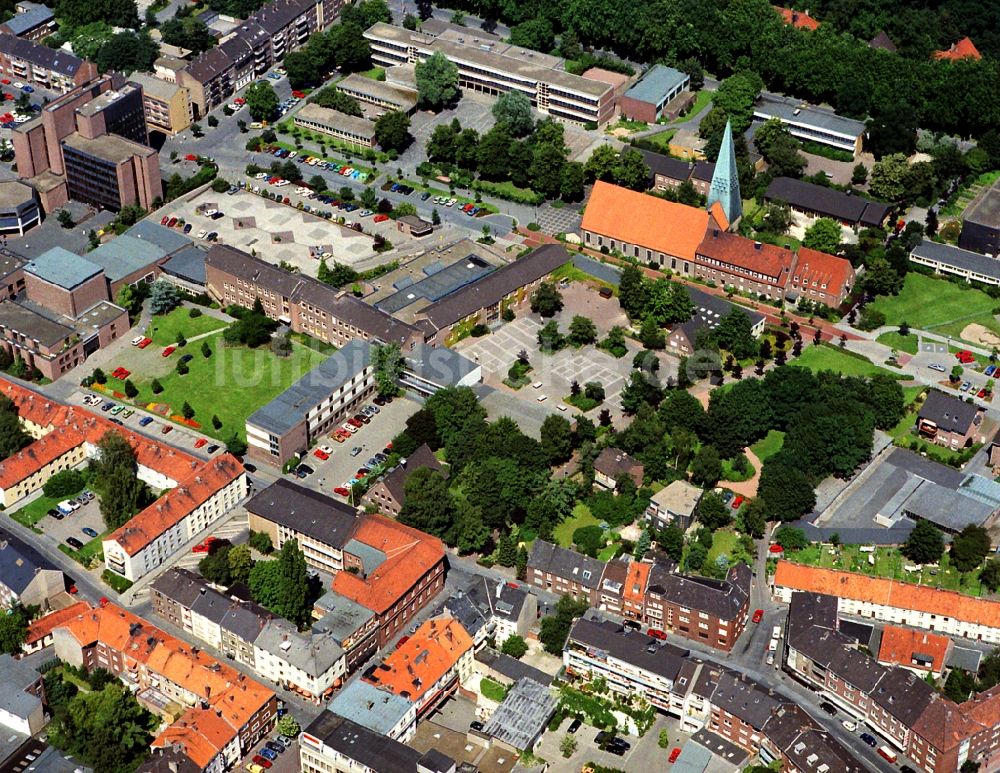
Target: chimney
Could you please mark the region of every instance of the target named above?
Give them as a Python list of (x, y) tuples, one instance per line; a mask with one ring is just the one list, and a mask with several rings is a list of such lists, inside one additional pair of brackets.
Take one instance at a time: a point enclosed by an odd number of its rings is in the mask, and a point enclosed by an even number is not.
[(754, 245), (754, 249), (758, 251), (762, 250), (762, 243), (758, 241), (755, 241)]

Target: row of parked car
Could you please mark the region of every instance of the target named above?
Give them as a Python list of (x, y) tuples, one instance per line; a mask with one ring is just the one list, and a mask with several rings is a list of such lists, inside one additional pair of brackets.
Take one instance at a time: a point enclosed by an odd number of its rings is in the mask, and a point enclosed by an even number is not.
[(250, 773), (263, 773), (263, 771), (272, 767), (273, 762), (277, 759), (280, 754), (293, 747), (294, 743), (293, 739), (283, 735), (279, 735), (275, 739), (267, 741), (257, 754), (253, 756), (251, 762), (247, 763), (246, 770)]

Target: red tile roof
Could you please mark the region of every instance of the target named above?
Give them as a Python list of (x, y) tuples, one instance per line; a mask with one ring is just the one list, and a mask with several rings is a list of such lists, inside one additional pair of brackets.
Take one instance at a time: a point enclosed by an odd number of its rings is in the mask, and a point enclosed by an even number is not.
[[(835, 296), (843, 295), (854, 284), (855, 274), (854, 268), (848, 260), (812, 249), (803, 246), (798, 252), (793, 273), (793, 285), (804, 288), (812, 287), (814, 281), (817, 289), (827, 288), (822, 291)], [(797, 275), (799, 281), (794, 281)]]
[(426, 622), (401, 646), (386, 657), (382, 665), (373, 672), (371, 678), (374, 683), (385, 687), (392, 692), (416, 702), (446, 674), (457, 665), (462, 656), (473, 647), (473, 641), (462, 625), (454, 618), (434, 618)]
[(338, 572), (331, 587), (333, 591), (349, 598), (378, 613), (382, 613), (389, 609), (427, 574), (433, 567), (444, 559), (445, 552), (443, 543), (437, 538), (378, 514), (363, 515), (353, 536), (355, 540), (385, 553), (386, 559), (365, 577), (344, 571)]
[(52, 633), (54, 629), (89, 610), (90, 606), (87, 602), (79, 601), (65, 608), (50, 613), (30, 623), (25, 644), (30, 645), (40, 641)]
[(205, 766), (214, 756), (213, 749), (222, 749), (262, 709), (275, 702), (275, 695), (271, 690), (203, 651), (169, 635), (145, 620), (113, 604), (104, 607), (84, 608), (80, 614), (55, 626), (66, 630), (84, 648), (100, 643), (121, 653), (125, 660), (141, 663), (150, 674), (157, 675), (198, 697), (199, 706), (187, 709), (174, 726), (164, 731), (153, 741), (152, 746), (166, 746), (179, 741), (195, 763)]
[(932, 659), (928, 670), (938, 673), (942, 671), (952, 641), (946, 636), (890, 625), (886, 625), (883, 631), (877, 660), (882, 663), (907, 667), (924, 668), (913, 663), (913, 656), (917, 655)]
[(820, 26), (819, 22), (813, 18), (806, 12), (783, 7), (775, 7), (775, 11), (779, 14), (784, 22), (793, 26), (798, 29), (815, 30)]
[(116, 541), (126, 553), (133, 556), (165, 531), (179, 522), (221, 490), (245, 474), (241, 464), (231, 454), (224, 454), (199, 467), (176, 487), (167, 491), (155, 502), (140, 512), (124, 525), (107, 537), (106, 541)]
[(943, 696), (935, 696), (913, 724), (912, 731), (931, 744), (939, 753), (947, 751), (959, 745), (965, 740), (986, 729), (966, 709), (969, 703), (958, 705)]
[(628, 602), (641, 605), (644, 599), (651, 567), (651, 564), (638, 561), (633, 561), (629, 564), (625, 582), (623, 586), (623, 599)]
[(710, 221), (707, 211), (599, 181), (594, 184), (582, 221), (583, 230), (683, 259), (694, 260), (696, 248), (703, 238)]
[(709, 213), (723, 231), (727, 231), (730, 225), (729, 221), (721, 202), (716, 200), (709, 209)]
[(823, 594), (897, 608), (908, 609), (1000, 629), (1000, 602), (966, 595), (957, 592), (843, 571), (813, 567), (782, 560), (777, 565), (773, 582), (774, 586)]
[(941, 50), (934, 52), (934, 58), (939, 59), (955, 61), (968, 58), (976, 60), (981, 60), (982, 56), (974, 44), (969, 37), (964, 37), (946, 50)]
[(696, 262), (714, 268), (720, 268), (703, 259), (708, 258), (768, 277), (781, 286), (785, 285), (794, 261), (794, 254), (786, 248), (759, 242), (719, 229), (709, 229), (698, 247)]

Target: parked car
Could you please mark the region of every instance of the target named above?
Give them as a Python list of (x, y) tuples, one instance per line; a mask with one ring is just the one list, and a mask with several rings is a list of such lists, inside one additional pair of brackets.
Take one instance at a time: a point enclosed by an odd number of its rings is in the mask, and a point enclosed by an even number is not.
[(649, 628), (647, 631), (647, 635), (653, 638), (663, 641), (667, 641), (667, 636), (665, 632), (659, 629), (653, 628)]
[(284, 751), (284, 747), (278, 744), (274, 741), (267, 741), (265, 744), (266, 748), (271, 750), (277, 753), (281, 753)]
[(672, 764), (677, 760), (680, 755), (681, 751), (681, 747), (675, 747), (670, 753), (668, 757), (668, 762)]
[(333, 489), (334, 493), (345, 498), (350, 496), (350, 489), (342, 486), (338, 486)]
[(301, 479), (305, 478), (309, 475), (314, 473), (314, 469), (304, 464), (300, 464), (295, 468), (294, 473), (295, 476)]
[(844, 728), (850, 732), (856, 731), (857, 725), (855, 721), (844, 719), (841, 724)]
[(161, 430), (161, 434), (165, 434), (164, 435), (168, 434), (172, 431), (172, 427), (169, 425), (165, 425)]
[(212, 454), (218, 451), (220, 447), (218, 444), (211, 444), (206, 448), (206, 453)]
[(329, 459), (330, 454), (318, 448), (313, 451), (313, 455), (317, 458), (324, 461)]
[(878, 745), (877, 741), (873, 736), (868, 733), (861, 733), (860, 736), (861, 740), (874, 749)]
[(762, 619), (764, 612), (762, 609), (756, 609), (752, 617), (752, 623), (760, 623)]
[(80, 550), (84, 547), (83, 543), (78, 539), (74, 537), (70, 536), (65, 540), (67, 544), (76, 550)]
[(82, 532), (86, 535), (91, 538), (95, 538), (99, 536), (97, 531), (90, 527), (83, 527)]
[(197, 439), (194, 445), (195, 448), (200, 448), (204, 447), (207, 443), (207, 439), (203, 438), (198, 438), (200, 439)]
[(258, 754), (253, 756), (252, 760), (253, 764), (258, 765), (265, 769), (269, 769), (272, 765), (272, 762)]
[(171, 355), (176, 350), (176, 346), (167, 346), (160, 355), (163, 357), (167, 357)]
[(943, 373), (946, 372), (946, 368), (942, 365), (935, 363), (927, 366), (932, 370)]
[(578, 717), (576, 717), (567, 728), (567, 732), (570, 734), (575, 734), (579, 730), (582, 725), (582, 720)]
[(139, 420), (139, 425), (143, 427), (147, 426), (153, 422), (153, 418), (146, 416)]
[(820, 703), (820, 708), (826, 713), (831, 716), (835, 716), (838, 712), (836, 707), (828, 701), (824, 701)]

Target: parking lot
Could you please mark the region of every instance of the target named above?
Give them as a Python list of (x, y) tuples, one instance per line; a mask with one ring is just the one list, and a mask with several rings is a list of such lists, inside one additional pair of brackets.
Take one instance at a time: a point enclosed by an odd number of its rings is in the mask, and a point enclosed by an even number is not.
[[(335, 496), (333, 489), (354, 478), (356, 473), (373, 454), (381, 451), (404, 426), (405, 420), (419, 409), (419, 402), (408, 397), (398, 397), (388, 404), (380, 408), (380, 412), (354, 434), (351, 439), (339, 444), (328, 436), (321, 439), (317, 446), (329, 445), (335, 452), (326, 460), (320, 460), (312, 452), (302, 461), (316, 472), (301, 480), (301, 484), (320, 491), (328, 495)], [(351, 455), (354, 448), (362, 449), (355, 455)]]
[[(297, 742), (293, 742), (290, 748), (282, 752), (276, 754), (275, 759), (271, 761), (271, 767), (267, 769), (267, 773), (297, 773), (300, 769), (300, 756)], [(260, 755), (262, 749), (266, 748), (266, 742), (277, 737), (278, 732), (272, 732), (270, 738), (259, 741), (234, 770), (248, 771), (255, 755)]]
[[(599, 749), (596, 740), (599, 729), (584, 723), (572, 737), (577, 741), (577, 749), (568, 759), (563, 757), (558, 745), (567, 734), (572, 718), (565, 718), (558, 731), (544, 733), (535, 755), (551, 762), (549, 770), (555, 773), (574, 773), (582, 769), (584, 763), (591, 761), (612, 769), (635, 771), (658, 771), (666, 769), (668, 756), (671, 748), (683, 745), (684, 737), (678, 737), (677, 722), (658, 715), (654, 724), (642, 738), (618, 733), (617, 737), (624, 739), (631, 746), (622, 757)], [(661, 749), (657, 743), (660, 729), (667, 729), (672, 745), (667, 749)]]
[(84, 528), (92, 529), (97, 535), (103, 534), (106, 530), (100, 511), (99, 501), (95, 496), (91, 501), (83, 505), (77, 510), (61, 519), (55, 518), (49, 515), (44, 516), (36, 525), (44, 531), (46, 536), (57, 544), (67, 544), (65, 539), (72, 537), (85, 544), (96, 538), (83, 532)]

